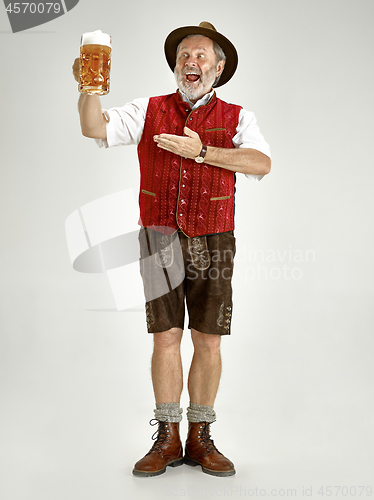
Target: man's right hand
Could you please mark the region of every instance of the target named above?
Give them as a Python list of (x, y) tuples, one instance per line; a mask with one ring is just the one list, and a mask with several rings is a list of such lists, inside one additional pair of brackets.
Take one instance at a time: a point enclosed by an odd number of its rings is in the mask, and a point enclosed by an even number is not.
[(73, 73), (73, 75), (76, 81), (79, 83), (79, 79), (80, 63), (80, 58), (76, 58), (72, 67)]

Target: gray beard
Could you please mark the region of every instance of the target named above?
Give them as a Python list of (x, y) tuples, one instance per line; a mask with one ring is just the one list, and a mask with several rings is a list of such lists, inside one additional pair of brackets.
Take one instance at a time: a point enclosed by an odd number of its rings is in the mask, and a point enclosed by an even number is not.
[[(204, 75), (200, 75), (200, 78), (197, 86), (194, 86), (193, 82), (185, 82), (183, 79), (183, 73), (177, 73), (176, 69), (174, 70), (174, 74), (177, 85), (180, 91), (184, 93), (189, 100), (194, 101), (198, 100), (211, 90), (211, 89), (216, 77), (216, 68), (213, 67), (211, 71), (210, 71)], [(208, 87), (208, 90), (204, 90), (204, 87)]]

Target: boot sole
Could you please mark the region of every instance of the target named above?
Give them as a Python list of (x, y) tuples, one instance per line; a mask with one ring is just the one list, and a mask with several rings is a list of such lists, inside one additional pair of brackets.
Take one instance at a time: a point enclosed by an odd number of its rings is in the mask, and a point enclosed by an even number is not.
[(166, 472), (166, 467), (177, 467), (183, 465), (185, 459), (181, 458), (169, 463), (162, 469), (160, 469), (156, 471), (144, 471), (133, 469), (132, 473), (136, 476), (141, 477), (151, 477), (160, 475)]
[(227, 471), (216, 471), (205, 467), (199, 462), (187, 457), (184, 457), (184, 464), (194, 467), (200, 465), (202, 469), (203, 472), (210, 475), (221, 477), (225, 477), (235, 475), (236, 472), (235, 469)]

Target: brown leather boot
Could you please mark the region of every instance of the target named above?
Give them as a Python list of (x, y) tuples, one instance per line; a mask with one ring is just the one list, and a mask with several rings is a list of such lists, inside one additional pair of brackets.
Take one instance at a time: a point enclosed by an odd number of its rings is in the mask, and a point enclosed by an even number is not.
[[(140, 460), (136, 463), (132, 472), (137, 476), (147, 477), (160, 475), (166, 471), (166, 467), (169, 466), (175, 467), (183, 464), (183, 451), (179, 433), (179, 423), (166, 422), (153, 419), (149, 422), (152, 426), (158, 424), (158, 429), (151, 438), (156, 440), (149, 452)], [(153, 424), (150, 423), (154, 420), (157, 421)]]
[(234, 464), (221, 453), (219, 452), (210, 436), (210, 423), (206, 422), (193, 423), (189, 421), (189, 426), (185, 449), (184, 463), (191, 466), (201, 465), (202, 471), (208, 474), (216, 476), (230, 476), (235, 474)]

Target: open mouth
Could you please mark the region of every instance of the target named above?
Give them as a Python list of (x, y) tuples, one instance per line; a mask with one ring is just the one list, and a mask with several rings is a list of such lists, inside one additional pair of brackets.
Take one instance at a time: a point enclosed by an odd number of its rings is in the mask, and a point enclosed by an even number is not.
[(186, 72), (185, 75), (186, 81), (191, 82), (196, 82), (200, 79), (200, 75), (196, 73), (192, 72)]

